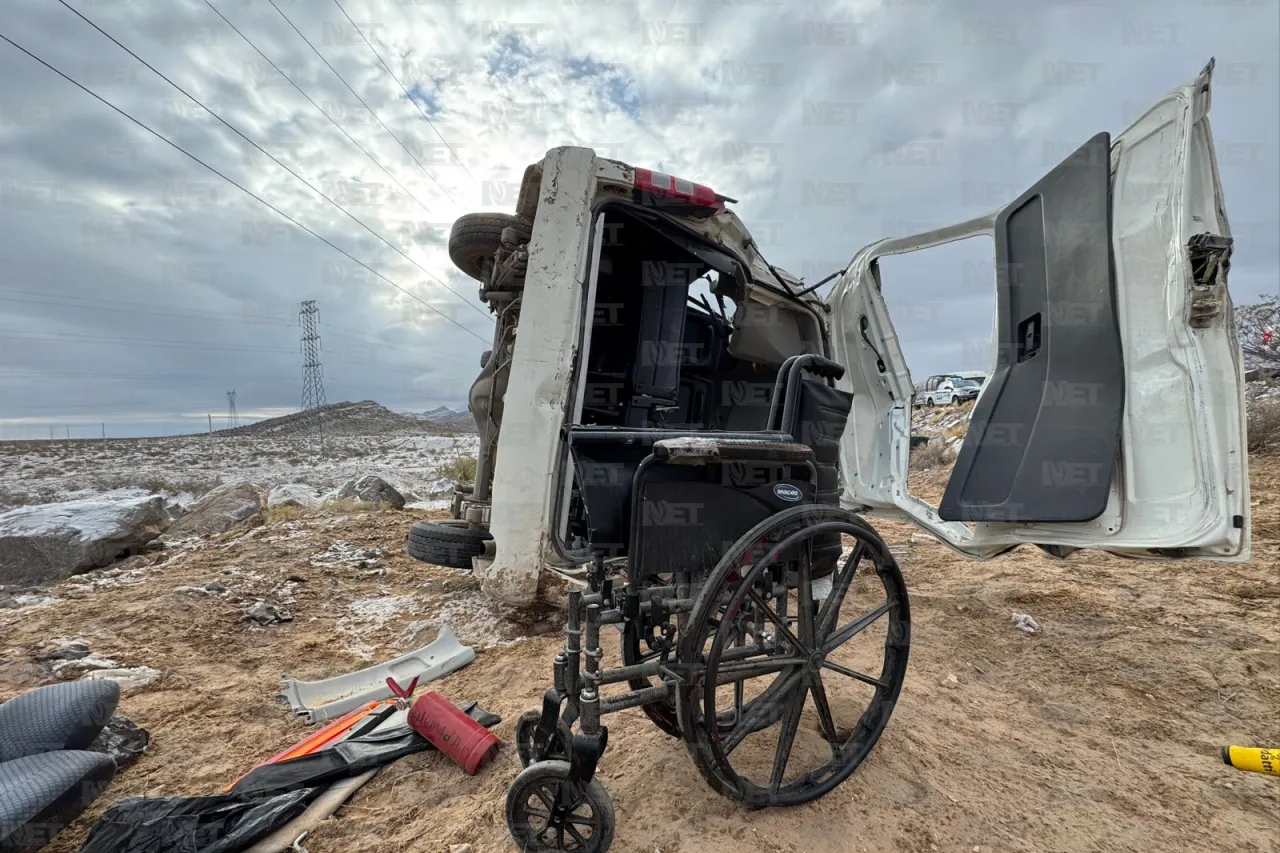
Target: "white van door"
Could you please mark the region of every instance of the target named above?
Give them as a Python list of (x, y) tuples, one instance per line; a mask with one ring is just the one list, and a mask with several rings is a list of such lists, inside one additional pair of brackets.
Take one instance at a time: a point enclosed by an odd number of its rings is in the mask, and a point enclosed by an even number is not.
[[(879, 241), (858, 253), (831, 295), (834, 357), (851, 368), (841, 385), (855, 394), (855, 412), (841, 441), (845, 504), (872, 513), (909, 518), (969, 557), (991, 557), (1019, 544), (1035, 544), (1061, 557), (1080, 547), (1150, 558), (1248, 559), (1250, 526), (1242, 364), (1226, 283), (1232, 247), (1209, 123), (1211, 62), (1194, 81), (1159, 100), (1116, 140), (1100, 132), (1017, 199), (989, 215), (925, 234)], [(978, 402), (942, 501), (936, 508), (906, 493), (912, 383), (880, 291), (878, 260), (981, 234), (994, 238), (998, 318), (994, 370)]]

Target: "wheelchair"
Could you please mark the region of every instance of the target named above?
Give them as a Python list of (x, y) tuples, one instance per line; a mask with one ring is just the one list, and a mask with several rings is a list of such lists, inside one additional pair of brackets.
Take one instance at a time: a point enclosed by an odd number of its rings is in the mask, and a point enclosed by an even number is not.
[[(605, 853), (616, 830), (613, 806), (595, 773), (610, 738), (605, 716), (637, 708), (664, 733), (681, 740), (710, 788), (750, 809), (804, 804), (822, 797), (846, 780), (873, 748), (888, 723), (905, 677), (910, 638), (909, 600), (900, 570), (884, 541), (860, 515), (839, 506), (838, 442), (851, 410), (852, 396), (833, 387), (845, 368), (818, 355), (798, 355), (784, 362), (773, 387), (766, 430), (750, 432), (637, 429), (615, 426), (569, 426), (566, 436), (587, 521), (592, 556), (585, 589), (568, 592), (564, 645), (554, 658), (551, 689), (517, 722), (516, 747), (524, 769), (507, 790), (507, 829), (522, 852)], [(619, 628), (621, 665), (604, 667), (601, 633), (607, 625)]]

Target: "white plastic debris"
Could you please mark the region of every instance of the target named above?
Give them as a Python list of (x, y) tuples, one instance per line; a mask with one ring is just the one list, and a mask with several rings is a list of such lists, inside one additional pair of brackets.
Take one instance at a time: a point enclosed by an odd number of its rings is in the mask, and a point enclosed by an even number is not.
[(111, 680), (117, 682), (122, 691), (136, 689), (146, 686), (160, 677), (162, 672), (153, 668), (142, 666), (134, 667), (96, 670), (84, 675), (84, 680)]
[(1016, 629), (1024, 632), (1033, 634), (1038, 632), (1040, 627), (1037, 621), (1028, 614), (1013, 613), (1013, 624)]

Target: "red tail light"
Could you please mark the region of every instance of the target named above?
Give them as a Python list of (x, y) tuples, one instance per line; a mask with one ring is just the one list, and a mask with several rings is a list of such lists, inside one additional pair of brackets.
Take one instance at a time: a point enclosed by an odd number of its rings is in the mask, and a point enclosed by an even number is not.
[(653, 199), (667, 200), (720, 211), (724, 210), (725, 202), (733, 200), (717, 194), (709, 187), (648, 169), (635, 168), (635, 191), (642, 201), (645, 197)]

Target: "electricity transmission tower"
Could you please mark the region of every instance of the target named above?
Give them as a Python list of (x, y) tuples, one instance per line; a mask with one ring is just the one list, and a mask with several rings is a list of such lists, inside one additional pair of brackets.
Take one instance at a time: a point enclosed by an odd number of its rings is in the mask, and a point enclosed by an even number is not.
[(239, 427), (238, 415), (236, 405), (236, 390), (231, 390), (226, 392), (228, 403), (227, 429), (235, 429)]
[(314, 299), (301, 302), (300, 325), (302, 330), (301, 349), (303, 356), (303, 389), (301, 403), (301, 408), (304, 413), (312, 413), (316, 434), (323, 449), (323, 439), (322, 408), (326, 403), (320, 359), (320, 337), (317, 331), (318, 317), (318, 309)]

